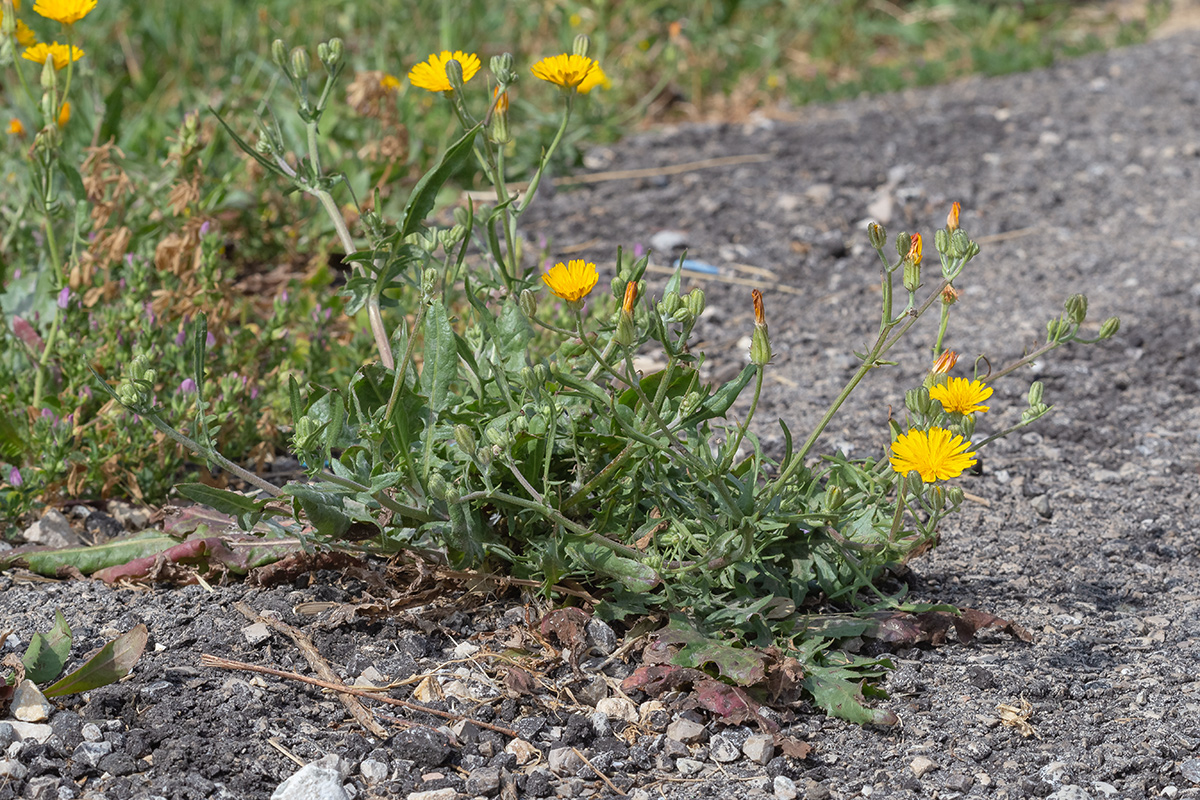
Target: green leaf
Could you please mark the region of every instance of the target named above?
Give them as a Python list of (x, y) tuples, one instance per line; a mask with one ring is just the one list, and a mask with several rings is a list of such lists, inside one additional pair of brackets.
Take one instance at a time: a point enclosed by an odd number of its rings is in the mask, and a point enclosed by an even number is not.
[(566, 545), (567, 552), (592, 572), (617, 580), (627, 589), (634, 592), (650, 592), (661, 583), (659, 576), (650, 566), (629, 558), (619, 555), (610, 548), (590, 541), (570, 541)]
[(534, 337), (534, 332), (527, 318), (510, 296), (505, 302), (500, 314), (497, 327), (499, 336), (497, 347), (503, 360), (504, 366), (511, 372), (515, 372), (528, 364), (528, 344)]
[(737, 398), (753, 377), (759, 368), (753, 364), (748, 364), (736, 378), (724, 384), (712, 395), (707, 398), (696, 411), (691, 414), (682, 424), (689, 427), (705, 420), (724, 416), (732, 406)]
[(234, 517), (243, 530), (250, 531), (262, 517), (269, 498), (255, 499), (232, 491), (220, 489), (197, 483), (186, 483), (175, 486), (180, 494), (187, 498)]
[(471, 156), (475, 137), (481, 128), (477, 125), (469, 130), (446, 150), (438, 163), (417, 182), (410, 195), (404, 213), (403, 222), (399, 230), (399, 240), (403, 240), (420, 228), (435, 206), (437, 195), (446, 182), (462, 167)]
[(886, 726), (895, 726), (899, 720), (893, 712), (881, 709), (871, 709), (863, 706), (865, 677), (861, 670), (837, 666), (811, 665), (801, 684), (812, 696), (817, 705), (831, 715), (860, 725), (871, 724)]
[(2, 415), (0, 419), (0, 458), (10, 463), (19, 463), (28, 447), (8, 415)]
[(42, 684), (55, 678), (62, 671), (71, 647), (72, 637), (69, 625), (59, 609), (55, 609), (55, 622), (49, 634), (38, 632), (34, 634), (22, 659), (26, 672), (26, 678), (37, 684)]
[(141, 534), (112, 540), (102, 545), (71, 547), (48, 550), (41, 548), (23, 548), (7, 551), (0, 556), (0, 570), (19, 564), (39, 575), (54, 577), (63, 566), (77, 569), (84, 574), (91, 574), (103, 568), (125, 563), (133, 559), (161, 552), (178, 543), (178, 539), (153, 531), (146, 531)]
[(85, 202), (88, 198), (87, 193), (78, 170), (63, 160), (59, 160), (57, 163), (69, 186), (72, 194), (76, 201), (81, 202)]
[(117, 81), (112, 89), (104, 98), (104, 113), (96, 141), (101, 142), (120, 139), (120, 125), (124, 112), (124, 93), (131, 85), (131, 79), (127, 73)]
[(107, 644), (82, 666), (43, 691), (46, 697), (57, 697), (90, 690), (116, 682), (129, 673), (140, 657), (148, 640), (148, 631), (145, 624), (139, 624), (130, 631)]
[(284, 488), (284, 492), (297, 500), (309, 522), (315, 527), (320, 535), (334, 539), (341, 538), (350, 527), (352, 520), (345, 510), (344, 497), (332, 491), (326, 491), (304, 484), (290, 484)]
[(209, 109), (214, 115), (225, 130), (235, 141), (239, 148), (256, 160), (265, 169), (269, 172), (278, 175), (292, 179), (281, 172), (277, 165), (260, 154), (252, 147), (245, 142), (213, 107), (209, 105)]
[(658, 641), (665, 644), (679, 644), (684, 646), (672, 659), (673, 664), (701, 669), (711, 663), (715, 665), (720, 675), (740, 685), (753, 686), (766, 679), (766, 658), (762, 652), (742, 647), (735, 647), (723, 641), (710, 638), (701, 633), (679, 615), (673, 614), (670, 624), (657, 634)]
[(424, 362), (420, 378), (422, 388), (429, 401), (430, 408), (436, 412), (443, 410), (447, 405), (451, 386), (457, 375), (458, 357), (454, 331), (450, 325), (445, 308), (439, 299), (435, 299), (430, 305), (425, 322), (425, 337)]

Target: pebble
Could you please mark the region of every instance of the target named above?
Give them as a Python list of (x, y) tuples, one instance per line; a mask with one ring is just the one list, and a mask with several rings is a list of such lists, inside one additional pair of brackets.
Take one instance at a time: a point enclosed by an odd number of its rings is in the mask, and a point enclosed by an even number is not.
[(591, 617), (587, 624), (587, 635), (590, 647), (604, 656), (610, 655), (616, 650), (618, 641), (615, 633), (611, 627), (601, 619)]
[(701, 724), (686, 718), (678, 718), (668, 726), (666, 733), (667, 737), (676, 741), (689, 744), (699, 742), (705, 734), (705, 727)]
[(80, 540), (73, 530), (70, 523), (62, 513), (55, 509), (51, 509), (40, 519), (23, 532), (23, 538), (28, 544), (49, 547), (67, 547), (81, 544)]
[(1034, 511), (1041, 517), (1045, 519), (1050, 519), (1053, 515), (1053, 510), (1051, 507), (1048, 495), (1043, 494), (1034, 498), (1031, 502)]
[(676, 769), (682, 777), (690, 777), (698, 774), (702, 771), (704, 767), (703, 763), (691, 758), (678, 758), (675, 763)]
[(507, 744), (504, 751), (511, 754), (516, 757), (518, 766), (526, 764), (540, 756), (540, 750), (529, 742), (517, 737)]
[(36, 741), (40, 743), (45, 743), (53, 734), (53, 730), (49, 724), (39, 723), (30, 723), (10, 720), (6, 723), (14, 730), (16, 740), (23, 741)]
[(244, 627), (241, 630), (242, 635), (250, 646), (257, 646), (271, 638), (271, 631), (265, 622), (257, 622)]
[(103, 740), (103, 734), (98, 725), (94, 723), (87, 723), (81, 726), (80, 732), (83, 739), (90, 742), (98, 742)]
[(600, 700), (596, 705), (596, 712), (605, 714), (610, 720), (617, 719), (630, 723), (636, 723), (638, 719), (638, 708), (629, 700), (622, 697), (611, 697)]
[(501, 773), (499, 767), (490, 766), (475, 769), (469, 775), (466, 781), (466, 793), (472, 796), (489, 796), (498, 793), (501, 787)]
[(685, 249), (688, 245), (688, 235), (679, 231), (663, 230), (652, 235), (649, 239), (649, 247), (657, 256), (669, 257), (675, 249)]
[(53, 707), (33, 682), (25, 678), (17, 687), (11, 699), (10, 713), (17, 720), (30, 723), (40, 723), (48, 720)]
[(722, 734), (717, 734), (710, 739), (709, 746), (710, 751), (709, 758), (715, 762), (722, 763), (730, 763), (738, 760), (741, 756), (741, 750), (733, 740), (728, 735)]
[(454, 788), (447, 787), (440, 789), (414, 792), (407, 795), (407, 800), (456, 800), (458, 793)]
[(0, 777), (4, 782), (13, 781), (22, 781), (28, 773), (28, 768), (17, 761), (5, 759), (0, 759)]
[(589, 716), (589, 720), (593, 733), (596, 738), (606, 738), (612, 736), (613, 732), (611, 720), (607, 714), (597, 711)]
[(1048, 797), (1047, 800), (1092, 800), (1091, 795), (1080, 786), (1072, 784), (1064, 785)]
[(805, 784), (804, 790), (806, 800), (828, 800), (832, 793), (830, 788), (824, 784), (809, 778)]
[(548, 766), (551, 772), (562, 777), (575, 775), (583, 765), (583, 761), (572, 747), (558, 747), (550, 750), (548, 757)]
[(74, 797), (74, 792), (61, 786), (62, 781), (58, 776), (44, 775), (30, 779), (26, 785), (24, 797), (30, 800), (57, 800), (65, 789), (67, 797)]
[(377, 783), (387, 779), (389, 772), (388, 765), (380, 761), (373, 759), (367, 759), (359, 764), (359, 771), (363, 781), (369, 785)]
[(773, 737), (766, 734), (754, 734), (747, 738), (742, 747), (742, 752), (750, 761), (763, 765), (767, 764), (775, 756), (775, 749)]
[(113, 748), (112, 743), (105, 741), (99, 742), (83, 742), (74, 749), (73, 756), (75, 760), (84, 762), (93, 767), (97, 766), (102, 758), (112, 752)]
[(937, 764), (925, 756), (918, 756), (909, 764), (915, 776), (919, 779), (937, 768)]
[(109, 502), (108, 513), (129, 531), (140, 531), (148, 526), (150, 518), (150, 510), (143, 507), (136, 507), (121, 500), (113, 500)]
[(799, 796), (798, 788), (794, 780), (785, 776), (781, 775), (775, 777), (773, 784), (774, 797), (778, 800), (794, 800)]
[(1183, 761), (1180, 766), (1181, 773), (1185, 779), (1193, 783), (1200, 784), (1200, 759), (1192, 758)]
[(0, 722), (0, 751), (6, 750), (8, 746), (18, 739), (18, 737), (11, 723), (5, 722)]

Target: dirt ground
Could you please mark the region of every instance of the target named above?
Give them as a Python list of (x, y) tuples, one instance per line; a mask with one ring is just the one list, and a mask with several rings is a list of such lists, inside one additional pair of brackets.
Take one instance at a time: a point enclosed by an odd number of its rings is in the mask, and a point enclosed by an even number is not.
[[(637, 662), (595, 655), (580, 678), (563, 666), (552, 676), (566, 691), (516, 701), (484, 673), (481, 653), (501, 651), (525, 625), (525, 609), (486, 593), (373, 618), (346, 608), (379, 588), (372, 573), (321, 573), (270, 590), (235, 586), (140, 592), (87, 583), (35, 583), (0, 574), (0, 628), (13, 627), (22, 643), (60, 606), (76, 631), (79, 653), (143, 621), (152, 641), (131, 678), (58, 704), (47, 743), (8, 741), (0, 723), (0, 800), (12, 797), (265, 798), (303, 763), (333, 755), (352, 797), (612, 796), (615, 788), (638, 798), (955, 798), (1200, 798), (1200, 492), (1200, 260), (1200, 33), (1193, 31), (1036, 72), (803, 110), (797, 122), (675, 128), (640, 136), (588, 155), (593, 171), (649, 171), (559, 190), (536, 205), (526, 234), (547, 239), (552, 256), (594, 259), (606, 287), (616, 246), (687, 243), (689, 257), (717, 267), (718, 275), (688, 274), (707, 291), (710, 309), (697, 329), (717, 379), (741, 366), (751, 328), (750, 286), (763, 287), (775, 356), (759, 419), (785, 418), (794, 432), (809, 428), (854, 369), (853, 356), (877, 326), (878, 262), (866, 244), (865, 220), (931, 235), (955, 199), (963, 204), (963, 226), (984, 248), (963, 279), (947, 342), (967, 360), (982, 354), (997, 368), (1035, 345), (1069, 293), (1089, 295), (1093, 332), (1104, 317), (1120, 316), (1121, 332), (1108, 343), (1067, 348), (997, 384), (982, 434), (1019, 417), (1029, 380), (1042, 380), (1055, 411), (1030, 431), (985, 449), (982, 473), (957, 480), (974, 498), (943, 528), (940, 547), (913, 564), (913, 599), (980, 608), (1013, 620), (1035, 633), (1032, 644), (986, 633), (970, 644), (900, 651), (880, 704), (901, 718), (897, 728), (862, 728), (805, 710), (789, 731), (813, 747), (806, 759), (720, 760), (720, 752), (750, 733), (709, 723), (692, 745), (663, 735), (669, 714), (627, 725), (592, 708)], [(447, 707), (520, 734), (538, 753), (512, 754), (511, 737), (485, 728), (453, 726), (454, 740), (432, 719), (394, 708), (394, 715), (432, 726), (405, 728), (385, 719), (386, 740), (362, 731), (334, 697), (293, 681), (201, 665), (202, 652), (309, 673), (293, 643), (280, 633), (259, 634), (232, 604), (240, 600), (303, 628), (342, 678), (387, 683), (438, 672)], [(898, 366), (872, 374), (820, 445), (860, 455), (883, 451), (888, 415), (925, 368), (932, 323), (898, 349)], [(999, 705), (1013, 707), (1025, 724), (1005, 725)], [(613, 784), (565, 754), (573, 747)], [(414, 681), (392, 694), (418, 697)], [(768, 425), (761, 432), (768, 448), (778, 441)]]

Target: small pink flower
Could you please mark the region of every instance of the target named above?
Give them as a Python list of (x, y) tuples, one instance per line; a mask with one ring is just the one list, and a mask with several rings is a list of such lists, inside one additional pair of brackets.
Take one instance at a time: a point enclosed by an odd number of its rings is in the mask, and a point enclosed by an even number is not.
[(195, 380), (189, 377), (184, 379), (181, 383), (179, 389), (179, 393), (186, 394), (195, 393), (198, 387)]
[(186, 339), (186, 331), (181, 329), (176, 336), (174, 341), (176, 346), (179, 347), (183, 346)]
[(643, 244), (639, 243), (635, 243), (633, 249), (633, 253), (636, 258), (640, 258), (644, 255), (645, 251)]
[(206, 339), (206, 346), (210, 348), (216, 346), (216, 339), (214, 334), (210, 331), (208, 331)]
[(8, 481), (13, 488), (19, 488), (23, 483), (23, 478), (18, 468), (13, 466), (9, 474)]
[(70, 301), (71, 292), (69, 287), (65, 287), (58, 293), (57, 302), (58, 308), (63, 309), (67, 309)]

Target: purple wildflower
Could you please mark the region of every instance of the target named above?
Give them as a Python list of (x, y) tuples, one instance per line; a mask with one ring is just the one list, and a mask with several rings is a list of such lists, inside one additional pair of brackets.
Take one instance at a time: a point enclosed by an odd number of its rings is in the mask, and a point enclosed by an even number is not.
[(208, 331), (206, 339), (206, 346), (210, 348), (216, 346), (216, 339), (214, 334), (210, 331)]
[(23, 483), (23, 478), (18, 468), (13, 466), (9, 474), (8, 481), (13, 488), (19, 488)]
[(181, 329), (175, 338), (174, 342), (177, 347), (182, 347), (186, 339), (186, 330)]
[(186, 394), (195, 393), (198, 388), (196, 383), (193, 378), (184, 378), (179, 387), (179, 393)]

